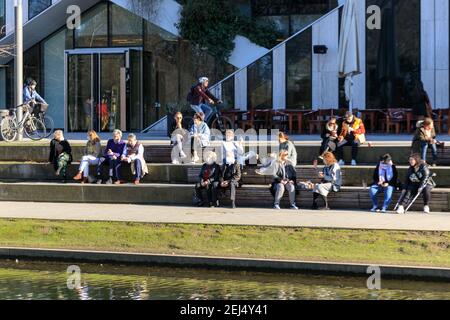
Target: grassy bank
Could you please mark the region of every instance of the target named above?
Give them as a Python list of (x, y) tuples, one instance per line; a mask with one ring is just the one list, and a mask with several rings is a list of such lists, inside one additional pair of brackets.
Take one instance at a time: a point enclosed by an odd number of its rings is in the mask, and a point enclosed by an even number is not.
[(0, 246), (98, 250), (125, 252), (176, 254), (280, 259), (391, 264), (403, 264), (421, 266), (450, 267), (450, 232), (371, 231), (264, 227), (193, 225), (176, 225), (160, 224), (53, 221), (2, 219), (0, 223)]

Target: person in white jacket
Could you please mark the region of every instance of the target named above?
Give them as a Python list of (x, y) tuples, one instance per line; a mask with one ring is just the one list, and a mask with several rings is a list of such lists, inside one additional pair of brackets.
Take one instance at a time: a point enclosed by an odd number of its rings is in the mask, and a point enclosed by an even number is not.
[(134, 184), (139, 185), (142, 178), (148, 173), (148, 168), (144, 156), (144, 146), (137, 141), (136, 135), (132, 133), (128, 135), (128, 141), (124, 149), (124, 152), (121, 159), (124, 162), (131, 164), (131, 169), (134, 176)]

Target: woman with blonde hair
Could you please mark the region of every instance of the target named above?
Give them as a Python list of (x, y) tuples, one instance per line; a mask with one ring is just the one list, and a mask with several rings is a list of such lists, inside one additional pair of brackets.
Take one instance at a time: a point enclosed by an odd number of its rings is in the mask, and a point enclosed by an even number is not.
[(63, 130), (56, 130), (54, 133), (54, 137), (51, 141), (50, 146), (49, 162), (53, 165), (56, 172), (56, 176), (61, 177), (63, 182), (66, 182), (67, 178), (66, 173), (67, 175), (67, 169), (68, 165), (72, 162), (72, 150), (70, 145), (68, 141), (64, 139)]
[(321, 196), (326, 206), (321, 210), (330, 210), (328, 203), (328, 196), (330, 192), (339, 192), (342, 185), (341, 169), (333, 153), (329, 152), (325, 152), (323, 155), (323, 159), (325, 166), (321, 172), (320, 171), (319, 176), (322, 180), (321, 183), (316, 184), (313, 191), (313, 210), (318, 210), (319, 208), (317, 202), (318, 198)]
[(297, 180), (296, 171), (294, 167), (288, 158), (289, 152), (286, 150), (282, 150), (279, 155), (279, 160), (275, 164), (274, 170), (273, 181), (270, 190), (274, 198), (274, 209), (281, 210), (280, 203), (286, 190), (289, 196), (290, 206), (291, 210), (298, 210), (296, 203), (296, 188)]
[(85, 147), (84, 151), (84, 155), (81, 160), (78, 173), (73, 179), (76, 181), (81, 181), (82, 184), (88, 182), (89, 176), (89, 166), (93, 165), (97, 166), (99, 163), (101, 155), (101, 141), (96, 131), (92, 130), (87, 132), (87, 136), (88, 140)]

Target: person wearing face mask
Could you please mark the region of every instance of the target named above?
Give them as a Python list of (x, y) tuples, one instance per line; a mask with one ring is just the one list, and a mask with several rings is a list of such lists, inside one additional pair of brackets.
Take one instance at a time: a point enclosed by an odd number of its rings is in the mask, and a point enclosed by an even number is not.
[(224, 163), (225, 161), (225, 157), (228, 157), (230, 153), (231, 154), (233, 155), (235, 160), (239, 163), (242, 168), (244, 164), (244, 149), (243, 142), (242, 138), (239, 142), (235, 141), (235, 135), (233, 130), (226, 130), (226, 138), (224, 142), (222, 144), (222, 152), (224, 156)]
[(99, 163), (101, 155), (101, 141), (99, 137), (95, 131), (92, 130), (88, 132), (88, 140), (85, 147), (84, 151), (84, 155), (81, 160), (78, 173), (73, 179), (76, 181), (81, 181), (81, 183), (86, 183), (89, 179), (89, 166), (93, 165), (97, 166)]
[(384, 193), (384, 200), (381, 212), (386, 213), (392, 200), (393, 194), (398, 186), (398, 172), (396, 167), (393, 163), (391, 156), (388, 153), (380, 158), (380, 161), (375, 170), (373, 175), (374, 179), (374, 183), (370, 188), (370, 194), (373, 205), (371, 212), (377, 212), (379, 211), (377, 195), (380, 193)]
[(202, 190), (206, 190), (207, 194), (208, 202), (210, 207), (219, 206), (217, 198), (217, 190), (220, 182), (221, 172), (220, 166), (216, 163), (217, 159), (217, 153), (211, 152), (206, 155), (206, 161), (203, 165), (200, 171), (199, 178), (199, 182), (195, 186), (195, 196), (197, 200), (198, 198), (197, 205), (200, 207), (204, 206), (204, 202), (202, 192)]
[(113, 182), (116, 184), (122, 184), (121, 175), (121, 158), (124, 153), (126, 147), (126, 143), (122, 139), (122, 132), (117, 129), (113, 131), (113, 138), (108, 141), (103, 155), (100, 159), (99, 164), (97, 167), (97, 184), (103, 184), (102, 176), (103, 168), (105, 165), (109, 166), (109, 178), (106, 182), (106, 184), (112, 184)]
[(192, 163), (196, 163), (200, 161), (199, 153), (202, 149), (207, 147), (210, 142), (210, 138), (211, 134), (208, 125), (204, 121), (204, 113), (198, 113), (193, 116), (194, 123), (190, 129), (191, 145), (192, 159)]
[(286, 190), (288, 192), (290, 204), (290, 208), (293, 210), (298, 210), (298, 207), (296, 205), (296, 179), (297, 181), (296, 171), (294, 167), (291, 163), (288, 158), (288, 151), (284, 150), (280, 152), (278, 161), (276, 161), (274, 169), (273, 182), (270, 189), (271, 193), (274, 197), (274, 209), (281, 210), (280, 205), (281, 200)]
[(144, 156), (144, 146), (138, 142), (135, 134), (132, 133), (128, 135), (128, 140), (122, 156), (121, 157), (122, 162), (127, 163), (131, 165), (131, 171), (134, 176), (134, 184), (139, 185), (142, 178), (148, 173), (148, 168)]
[(241, 165), (236, 161), (234, 151), (228, 151), (226, 155), (224, 164), (222, 167), (221, 171), (220, 188), (224, 190), (230, 188), (231, 192), (230, 194), (231, 206), (232, 210), (236, 208), (236, 189), (240, 187), (241, 177)]

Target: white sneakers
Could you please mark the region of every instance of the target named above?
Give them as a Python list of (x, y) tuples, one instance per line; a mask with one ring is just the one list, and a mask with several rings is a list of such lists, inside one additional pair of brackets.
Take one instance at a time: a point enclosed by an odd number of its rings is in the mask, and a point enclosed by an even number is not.
[(398, 214), (403, 214), (405, 213), (405, 209), (404, 206), (401, 205), (397, 208), (399, 209), (395, 212)]
[[(404, 206), (399, 206), (398, 211), (397, 209), (397, 214), (403, 214), (405, 213), (405, 209)], [(425, 206), (424, 207), (424, 212), (425, 214), (429, 214), (431, 211), (429, 206), (427, 205)]]
[(352, 160), (351, 162), (351, 166), (356, 166), (357, 165), (356, 160)]
[(182, 150), (180, 153), (180, 158), (182, 159), (186, 159), (187, 157), (187, 156)]
[(344, 166), (345, 165), (345, 161), (341, 159), (340, 161), (339, 159), (339, 164), (340, 166)]

